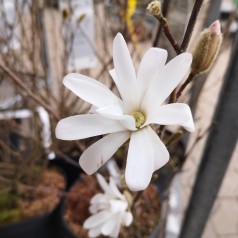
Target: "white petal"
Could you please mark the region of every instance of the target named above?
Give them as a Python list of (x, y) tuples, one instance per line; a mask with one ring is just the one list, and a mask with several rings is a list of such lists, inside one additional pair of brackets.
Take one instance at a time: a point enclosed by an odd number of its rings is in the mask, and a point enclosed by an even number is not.
[(102, 198), (104, 200), (105, 195), (102, 193), (98, 193), (92, 197), (90, 201), (91, 204), (98, 203), (96, 202), (101, 202)]
[(116, 183), (112, 177), (110, 177), (110, 182), (109, 182), (111, 190), (112, 190), (114, 197), (118, 198), (122, 200), (125, 200), (125, 198), (120, 192), (116, 184)]
[(112, 133), (120, 131), (124, 131), (126, 130), (121, 124), (121, 123), (116, 120), (109, 119), (97, 114), (82, 114), (84, 115), (79, 115), (73, 116), (60, 120), (57, 125), (55, 130), (56, 136), (58, 139), (67, 140), (77, 140), (105, 134)]
[(91, 214), (93, 214), (97, 213), (101, 210), (106, 210), (110, 209), (110, 206), (109, 201), (108, 199), (108, 203), (97, 203), (90, 205), (89, 210)]
[(149, 86), (142, 103), (142, 110), (146, 112), (148, 115), (148, 112), (154, 110), (164, 102), (165, 100), (177, 86), (183, 78), (189, 69), (190, 66), (192, 61), (192, 55), (189, 53), (183, 53), (177, 56), (164, 66), (153, 78)]
[(83, 224), (83, 227), (86, 229), (90, 229), (94, 227), (98, 226), (103, 223), (109, 219), (110, 219), (111, 215), (110, 211), (102, 211), (98, 213), (91, 216), (87, 219), (85, 221)]
[(107, 162), (123, 143), (124, 143), (128, 140), (130, 136), (130, 132), (117, 132), (119, 133), (110, 134), (101, 139), (95, 143), (85, 150), (83, 154), (81, 156), (79, 161), (80, 165), (85, 172), (90, 175), (97, 171), (103, 164)]
[(130, 226), (133, 220), (133, 217), (131, 212), (126, 212), (123, 214), (122, 223), (122, 224), (126, 226)]
[(148, 134), (149, 142), (152, 148), (154, 157), (154, 171), (158, 170), (160, 168), (165, 165), (168, 161), (170, 157), (169, 153), (166, 147), (163, 142), (162, 142), (157, 134), (149, 127), (148, 130)]
[(102, 233), (103, 235), (115, 238), (117, 238), (119, 234), (121, 223), (121, 216), (116, 214), (113, 216), (112, 216), (110, 220), (109, 220), (103, 225), (102, 229)]
[(108, 117), (109, 118), (114, 119), (114, 115), (116, 119), (117, 116), (119, 116), (123, 115), (123, 111), (121, 105), (117, 104), (111, 104), (105, 107), (101, 107), (95, 110), (98, 113), (102, 115), (104, 115)]
[(149, 129), (150, 128), (146, 127), (138, 131), (132, 133), (129, 146), (125, 175), (126, 183), (128, 187), (131, 191), (137, 191), (142, 190), (146, 188), (150, 182), (154, 168), (154, 161), (153, 152), (151, 146), (147, 137), (148, 137), (148, 131)]
[(102, 225), (98, 226), (95, 227), (90, 229), (88, 234), (90, 238), (98, 237), (101, 233)]
[(96, 80), (80, 74), (71, 73), (66, 76), (63, 81), (64, 85), (78, 96), (84, 100), (92, 104), (97, 107), (102, 107), (112, 103), (117, 103), (121, 101), (117, 96), (104, 85), (98, 81)]
[(188, 105), (183, 103), (171, 103), (173, 104), (168, 104), (160, 106), (150, 114), (147, 115), (146, 121), (144, 125), (152, 124), (167, 125), (181, 125), (187, 122), (191, 119), (191, 113)]
[(109, 69), (109, 73), (113, 80), (116, 85), (118, 85), (119, 84), (118, 79), (117, 77), (115, 68), (110, 70)]
[(120, 188), (121, 180), (121, 172), (116, 162), (115, 161), (114, 157), (113, 159), (109, 160), (107, 164), (106, 164), (108, 172), (109, 172), (111, 179), (112, 177), (115, 184), (115, 186), (119, 186)]
[(192, 114), (190, 107), (184, 108), (188, 111), (185, 112), (189, 115), (189, 120), (185, 123), (181, 124), (181, 126), (183, 126), (186, 130), (190, 132), (194, 132), (195, 131), (195, 127)]
[(96, 112), (101, 115), (107, 118), (115, 120), (120, 121), (121, 124), (127, 129), (133, 131), (137, 130), (137, 128), (135, 126), (135, 122), (134, 118), (130, 115), (123, 115), (122, 112), (118, 111), (117, 108), (114, 107), (114, 105), (110, 105), (110, 106), (102, 108), (97, 109)]
[(165, 65), (167, 58), (167, 51), (162, 49), (156, 48), (150, 48), (145, 54), (143, 57), (138, 69), (137, 78), (139, 86), (140, 95), (139, 98), (143, 97), (151, 81), (157, 72)]
[(113, 199), (115, 200), (110, 200), (111, 210), (112, 213), (124, 212), (127, 208), (128, 207), (128, 203), (126, 201), (118, 200)]
[(121, 97), (126, 103), (127, 106), (131, 106), (132, 107), (137, 106), (137, 89), (136, 76), (133, 64), (131, 59), (130, 54), (125, 41), (123, 37), (120, 33), (118, 33), (115, 38), (113, 44), (113, 59), (116, 72), (117, 79), (115, 82), (120, 93)]
[(111, 188), (107, 182), (101, 174), (96, 174), (97, 179), (100, 186), (105, 193), (109, 195), (113, 195), (113, 193), (111, 189)]

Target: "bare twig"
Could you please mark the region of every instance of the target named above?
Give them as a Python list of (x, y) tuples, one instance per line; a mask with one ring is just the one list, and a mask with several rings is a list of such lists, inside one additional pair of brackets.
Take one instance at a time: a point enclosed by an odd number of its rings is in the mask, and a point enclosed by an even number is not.
[[(180, 48), (178, 52), (176, 51), (177, 54), (179, 54), (185, 51), (186, 51), (187, 48), (192, 35), (195, 24), (197, 20), (198, 15), (200, 11), (202, 4), (204, 0), (196, 0), (190, 17), (187, 28)], [(176, 96), (176, 88), (171, 94), (170, 96), (169, 103), (171, 103), (175, 102), (177, 97)], [(188, 81), (187, 83), (189, 83)]]
[(185, 52), (187, 48), (192, 35), (195, 24), (197, 20), (198, 15), (199, 13), (204, 0), (196, 0), (190, 17), (187, 28), (186, 29), (185, 33), (180, 49), (180, 53)]
[(17, 85), (26, 92), (29, 97), (31, 98), (38, 104), (45, 108), (56, 120), (60, 120), (60, 118), (58, 114), (46, 103), (43, 101), (33, 93), (21, 79), (6, 66), (4, 66), (0, 61), (0, 68), (13, 80), (16, 84)]
[(177, 54), (181, 53), (180, 52), (180, 47), (178, 43), (174, 37), (173, 36), (169, 28), (168, 24), (165, 24), (165, 26), (163, 28), (164, 33), (167, 38), (171, 44)]
[(176, 97), (172, 99), (174, 102), (177, 101), (182, 94), (182, 93), (189, 83), (193, 80), (195, 76), (194, 76), (191, 72), (186, 80), (181, 86), (175, 96)]
[[(158, 45), (160, 37), (162, 30), (162, 26), (163, 25), (159, 24), (158, 30), (157, 30), (155, 38), (153, 42), (153, 47), (156, 47)], [(164, 1), (162, 9), (163, 16), (166, 17), (167, 17), (167, 15), (169, 8), (171, 0), (167, 0), (165, 1)]]

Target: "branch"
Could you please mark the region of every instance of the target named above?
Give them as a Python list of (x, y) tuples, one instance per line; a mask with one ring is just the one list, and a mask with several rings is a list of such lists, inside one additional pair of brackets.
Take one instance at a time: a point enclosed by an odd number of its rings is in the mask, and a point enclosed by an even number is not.
[(53, 115), (56, 120), (60, 120), (60, 118), (58, 114), (47, 104), (34, 94), (21, 79), (6, 66), (4, 66), (0, 61), (0, 68), (13, 80), (16, 84), (17, 85), (27, 93), (29, 97), (30, 97), (38, 104), (45, 108), (49, 113)]
[[(158, 45), (160, 36), (161, 34), (162, 29), (162, 25), (160, 23), (155, 37), (155, 38), (153, 42), (153, 47), (156, 47)], [(162, 8), (162, 12), (164, 17), (167, 17), (167, 15), (169, 8), (171, 0), (167, 0), (165, 1), (164, 2)]]
[(182, 93), (189, 83), (193, 80), (195, 76), (194, 76), (191, 72), (186, 80), (181, 86), (175, 96), (175, 98), (173, 98), (173, 102), (177, 101), (178, 99), (182, 94)]
[(186, 31), (180, 48), (180, 53), (185, 52), (187, 48), (192, 35), (195, 24), (197, 20), (198, 15), (199, 13), (204, 0), (196, 0), (190, 17)]

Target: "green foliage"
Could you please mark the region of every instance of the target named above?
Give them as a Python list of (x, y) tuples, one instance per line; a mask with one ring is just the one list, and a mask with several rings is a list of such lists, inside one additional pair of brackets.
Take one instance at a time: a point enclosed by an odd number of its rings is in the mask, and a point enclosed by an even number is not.
[(11, 208), (15, 208), (17, 207), (18, 195), (17, 193), (10, 191), (9, 191), (6, 189), (2, 188), (0, 191), (0, 209)]
[(9, 224), (7, 223), (15, 221), (19, 220), (19, 217), (21, 217), (21, 213), (20, 209), (16, 208), (14, 209), (8, 209), (0, 210), (1, 211), (0, 214), (0, 225)]
[(15, 192), (2, 188), (0, 190), (0, 225), (8, 224), (9, 222), (13, 222), (18, 220), (21, 215), (22, 214), (20, 209), (18, 207), (18, 201), (19, 195)]

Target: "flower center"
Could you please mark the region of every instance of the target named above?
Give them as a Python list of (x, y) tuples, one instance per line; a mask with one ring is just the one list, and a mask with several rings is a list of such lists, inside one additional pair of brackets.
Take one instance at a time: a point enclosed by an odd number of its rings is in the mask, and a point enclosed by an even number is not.
[(132, 112), (131, 115), (135, 120), (135, 125), (138, 130), (145, 122), (145, 116), (140, 112)]

